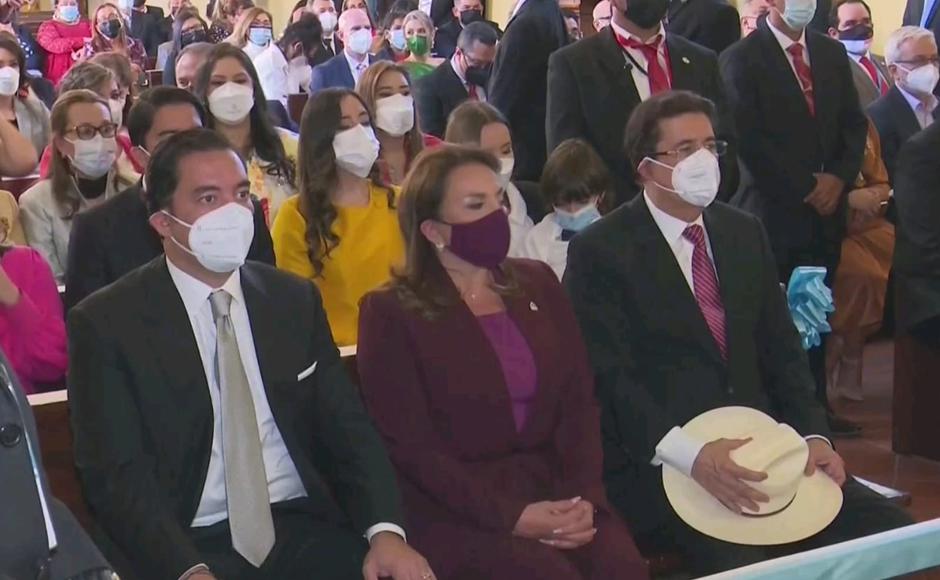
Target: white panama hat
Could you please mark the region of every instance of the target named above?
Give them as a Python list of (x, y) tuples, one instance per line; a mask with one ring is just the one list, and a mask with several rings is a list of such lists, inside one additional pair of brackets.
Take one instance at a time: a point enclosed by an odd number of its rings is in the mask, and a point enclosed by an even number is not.
[(710, 410), (689, 421), (682, 429), (690, 435), (702, 441), (753, 438), (751, 442), (731, 452), (731, 458), (742, 467), (768, 473), (768, 478), (761, 482), (747, 482), (771, 498), (768, 503), (759, 503), (759, 512), (734, 513), (692, 479), (668, 465), (663, 464), (663, 484), (667, 498), (678, 516), (689, 526), (706, 535), (728, 542), (747, 545), (779, 545), (803, 540), (821, 531), (833, 521), (841, 509), (843, 500), (841, 487), (820, 469), (808, 477), (803, 475), (809, 451), (806, 441), (790, 427), (753, 408), (734, 406)]

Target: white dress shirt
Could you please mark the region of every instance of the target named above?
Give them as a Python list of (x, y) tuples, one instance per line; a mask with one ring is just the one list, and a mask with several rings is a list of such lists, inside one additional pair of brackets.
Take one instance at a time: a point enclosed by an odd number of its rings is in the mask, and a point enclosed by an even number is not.
[(350, 56), (349, 52), (344, 49), (343, 53), (350, 69), (350, 71), (354, 80), (354, 85), (358, 85), (359, 79), (364, 71), (371, 65), (371, 59), (370, 55), (366, 55), (365, 59), (360, 62), (351, 56)]
[(934, 121), (934, 112), (938, 105), (938, 100), (936, 96), (931, 95), (929, 105), (924, 105), (920, 98), (908, 92), (898, 83), (897, 87), (911, 108), (921, 128), (924, 129), (930, 126)]
[(287, 105), (289, 66), (287, 61), (279, 46), (272, 42), (267, 48), (254, 58), (253, 63), (257, 72), (266, 100), (273, 101), (279, 101), (286, 107)]
[(777, 40), (787, 60), (790, 65), (798, 86), (802, 91), (802, 85), (792, 57), (788, 51), (789, 47), (798, 42), (803, 48), (802, 52), (803, 59), (807, 66), (811, 66), (809, 53), (807, 46), (805, 28), (802, 32), (800, 38), (797, 42), (793, 40), (781, 31), (774, 27), (768, 18), (767, 25)]
[(542, 261), (550, 266), (560, 281), (563, 277), (567, 264), (567, 255), (569, 242), (561, 240), (562, 228), (556, 221), (554, 212), (548, 214), (526, 234), (522, 248), (522, 253), (520, 257)]
[[(714, 257), (710, 243), (707, 229), (701, 214), (694, 222), (688, 223), (672, 216), (658, 208), (644, 191), (644, 200), (656, 224), (673, 253), (693, 295), (694, 289), (692, 262), (694, 244), (683, 236), (684, 231), (691, 225), (699, 225), (703, 229), (707, 253), (714, 268)], [(702, 448), (708, 442), (699, 440), (685, 432), (681, 427), (675, 426), (657, 443), (651, 464), (657, 466), (665, 463), (691, 478), (692, 467)], [(820, 436), (812, 435), (806, 439), (817, 438), (829, 441)], [(716, 281), (718, 274), (716, 269)]]
[[(206, 481), (192, 526), (202, 528), (228, 519), (222, 440), (220, 389), (215, 372), (216, 344), (216, 327), (212, 314), (209, 298), (214, 289), (184, 272), (167, 259), (167, 265), (172, 280), (178, 291), (190, 320), (206, 376), (214, 416), (213, 439)], [(248, 313), (240, 281), (240, 271), (236, 270), (221, 288), (232, 296), (230, 315), (242, 362), (249, 384), (256, 415), (271, 504), (307, 496), (306, 491), (270, 409), (257, 356)], [(395, 524), (379, 523), (367, 529), (365, 536), (369, 541), (377, 533), (386, 531), (393, 532), (405, 539), (405, 531)]]
[[(643, 71), (648, 71), (649, 62), (644, 54), (641, 50), (629, 48), (624, 49), (643, 70), (639, 70), (636, 66), (631, 66), (631, 71), (632, 77), (641, 101), (647, 100), (651, 95), (650, 79)], [(659, 45), (658, 53), (659, 63), (663, 70), (669, 71), (671, 68), (666, 56), (666, 32), (661, 23), (657, 34), (663, 38)], [(639, 42), (645, 42), (618, 25), (612, 20), (610, 25), (616, 34), (624, 38), (632, 38)], [(630, 60), (625, 57), (626, 62)]]
[(527, 212), (527, 206), (521, 193), (515, 185), (510, 182), (505, 189), (506, 194), (510, 207), (509, 219), (511, 234), (511, 239), (510, 248), (507, 255), (512, 258), (522, 257), (522, 248), (524, 240), (529, 231), (533, 227), (533, 223)]
[[(469, 94), (471, 85), (469, 84), (461, 72), (458, 62), (456, 52), (452, 57), (450, 62), (453, 70), (458, 78), (462, 83)], [(487, 98), (485, 88), (480, 86), (474, 85), (476, 92), (477, 100), (481, 102), (487, 102)]]

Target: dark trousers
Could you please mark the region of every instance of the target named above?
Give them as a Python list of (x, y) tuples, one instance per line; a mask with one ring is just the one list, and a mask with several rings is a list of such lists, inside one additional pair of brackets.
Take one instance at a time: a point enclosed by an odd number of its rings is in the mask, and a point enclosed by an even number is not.
[(843, 488), (844, 501), (840, 513), (830, 525), (818, 534), (803, 541), (782, 546), (748, 546), (729, 543), (706, 536), (689, 527), (673, 513), (666, 530), (683, 556), (690, 571), (698, 576), (712, 574), (752, 564), (766, 560), (826, 546), (893, 529), (914, 523), (906, 511), (860, 484), (850, 477)]
[(192, 537), (207, 564), (216, 576), (225, 580), (311, 580), (361, 580), (363, 561), (369, 547), (364, 537), (350, 528), (323, 521), (307, 508), (306, 500), (293, 500), (273, 505), (272, 509), (276, 538), (274, 547), (260, 569), (253, 567), (233, 549), (228, 520), (205, 528), (192, 528)]

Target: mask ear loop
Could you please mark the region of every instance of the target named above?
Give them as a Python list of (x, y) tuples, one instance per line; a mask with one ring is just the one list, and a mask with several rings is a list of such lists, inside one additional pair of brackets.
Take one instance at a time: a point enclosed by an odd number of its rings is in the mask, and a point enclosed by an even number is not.
[[(637, 171), (639, 171), (639, 167), (644, 163), (648, 161), (655, 164), (673, 171), (675, 170), (675, 166), (670, 166), (648, 156), (643, 158), (637, 168)], [(651, 179), (652, 182), (662, 189), (668, 191), (677, 195), (681, 195), (680, 192), (670, 187), (665, 186), (661, 184), (657, 181)]]

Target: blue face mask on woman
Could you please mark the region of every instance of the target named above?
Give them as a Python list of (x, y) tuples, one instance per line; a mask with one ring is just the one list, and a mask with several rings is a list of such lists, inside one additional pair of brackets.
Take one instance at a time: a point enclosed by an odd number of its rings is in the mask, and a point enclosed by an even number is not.
[(601, 217), (600, 213), (597, 207), (596, 203), (591, 203), (574, 212), (569, 212), (556, 208), (554, 212), (555, 220), (562, 229), (574, 232), (579, 232)]
[(272, 31), (270, 28), (258, 27), (251, 27), (249, 30), (248, 38), (250, 42), (258, 46), (266, 46), (272, 41)]
[(71, 23), (75, 22), (79, 19), (80, 15), (78, 6), (70, 5), (66, 6), (59, 6), (58, 11), (59, 16), (63, 21)]

